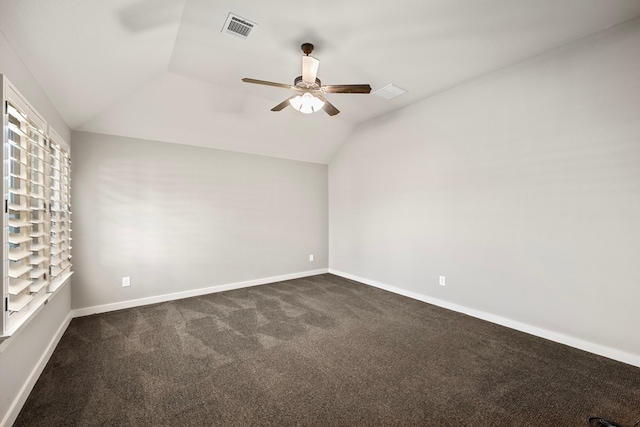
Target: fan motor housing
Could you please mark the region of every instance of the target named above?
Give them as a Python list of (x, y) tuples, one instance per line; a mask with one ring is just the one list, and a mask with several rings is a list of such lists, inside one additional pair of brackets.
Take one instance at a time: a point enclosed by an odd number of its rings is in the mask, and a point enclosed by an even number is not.
[(297, 76), (294, 81), (294, 85), (296, 88), (309, 89), (320, 89), (322, 85), (320, 79), (318, 78), (315, 79), (315, 83), (313, 85), (309, 85), (303, 80), (302, 76)]

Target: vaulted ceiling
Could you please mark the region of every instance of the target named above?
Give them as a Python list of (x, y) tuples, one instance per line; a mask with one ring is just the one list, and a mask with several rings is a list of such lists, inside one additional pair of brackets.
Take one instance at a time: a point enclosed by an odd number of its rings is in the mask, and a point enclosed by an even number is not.
[[(392, 2), (352, 0), (297, 1), (213, 0), (0, 0), (0, 29), (72, 129), (223, 149), (322, 163), (327, 163), (357, 125), (472, 79), (539, 54), (640, 15), (640, 0), (397, 0)], [(371, 94), (329, 94), (325, 96), (342, 112), (333, 118), (321, 112), (305, 116), (289, 107), (278, 113), (269, 110), (292, 94), (285, 89), (241, 83), (243, 76), (289, 84), (300, 74), (301, 44), (308, 41), (316, 46), (313, 55), (321, 61), (318, 76), (324, 84), (369, 83), (375, 91), (391, 83), (409, 91), (390, 101)], [(258, 24), (246, 40), (221, 31), (230, 12)]]

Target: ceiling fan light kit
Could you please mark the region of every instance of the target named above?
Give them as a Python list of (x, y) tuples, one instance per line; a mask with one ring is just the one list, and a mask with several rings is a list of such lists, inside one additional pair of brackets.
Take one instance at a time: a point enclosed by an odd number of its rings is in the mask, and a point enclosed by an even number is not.
[(326, 103), (307, 92), (302, 95), (299, 95), (289, 99), (289, 102), (292, 107), (301, 113), (308, 114), (319, 111)]
[(291, 97), (271, 109), (271, 111), (280, 111), (290, 104), (297, 111), (307, 114), (319, 111), (321, 109), (331, 116), (337, 115), (340, 111), (328, 101), (323, 95), (329, 93), (366, 94), (371, 92), (370, 84), (339, 85), (322, 85), (317, 76), (319, 65), (319, 59), (309, 56), (315, 47), (309, 43), (305, 43), (300, 47), (305, 55), (302, 58), (302, 75), (296, 78), (293, 85), (289, 85), (266, 81), (248, 78), (242, 78), (243, 82), (291, 89), (300, 93)]

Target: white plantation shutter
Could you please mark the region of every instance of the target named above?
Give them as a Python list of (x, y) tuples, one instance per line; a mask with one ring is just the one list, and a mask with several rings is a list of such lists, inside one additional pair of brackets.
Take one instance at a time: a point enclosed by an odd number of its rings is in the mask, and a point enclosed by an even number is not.
[(30, 287), (32, 283), (31, 277), (32, 267), (30, 261), (31, 253), (31, 210), (29, 174), (32, 160), (30, 153), (30, 140), (28, 135), (30, 126), (25, 114), (19, 110), (17, 106), (7, 102), (5, 119), (6, 127), (6, 140), (4, 145), (5, 157), (5, 193), (6, 207), (5, 212), (7, 225), (5, 235), (6, 257), (5, 262), (8, 282), (6, 302), (9, 318), (16, 316), (30, 303), (33, 298)]
[(50, 291), (55, 291), (71, 274), (71, 242), (70, 179), (70, 159), (67, 151), (57, 141), (54, 135), (49, 144), (50, 168), (50, 246)]
[(60, 288), (71, 275), (70, 164), (68, 145), (54, 132), (38, 114), (10, 84), (5, 77), (0, 75), (2, 94), (3, 126), (3, 187), (4, 191), (3, 240), (3, 296), (2, 337), (9, 336), (45, 303), (49, 294)]

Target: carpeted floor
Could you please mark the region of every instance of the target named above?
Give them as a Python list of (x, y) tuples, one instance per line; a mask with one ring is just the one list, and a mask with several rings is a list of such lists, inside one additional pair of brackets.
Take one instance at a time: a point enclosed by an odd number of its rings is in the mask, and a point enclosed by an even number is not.
[(16, 426), (335, 426), (586, 426), (588, 417), (596, 414), (629, 426), (640, 417), (640, 368), (637, 368), (328, 274), (74, 319), (59, 344), (16, 421)]

